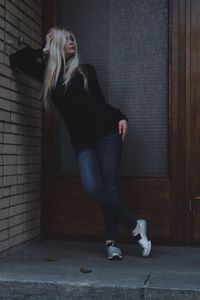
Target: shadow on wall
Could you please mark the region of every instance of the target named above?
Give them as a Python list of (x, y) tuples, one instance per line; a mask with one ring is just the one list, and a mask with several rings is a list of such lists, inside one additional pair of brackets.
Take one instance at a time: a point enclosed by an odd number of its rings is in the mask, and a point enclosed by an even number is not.
[(55, 114), (55, 121), (54, 142), (54, 150), (55, 160), (54, 171), (55, 175), (62, 176), (77, 175), (77, 168), (75, 160), (75, 156), (73, 148), (70, 142), (70, 139), (67, 127), (62, 117), (56, 108), (54, 108)]

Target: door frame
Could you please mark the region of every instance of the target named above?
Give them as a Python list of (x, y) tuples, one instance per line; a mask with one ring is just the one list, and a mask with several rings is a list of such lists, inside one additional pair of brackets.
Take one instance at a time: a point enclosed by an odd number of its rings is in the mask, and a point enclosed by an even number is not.
[[(170, 185), (169, 193), (172, 200), (170, 219), (170, 238), (167, 242), (160, 240), (156, 241), (157, 243), (161, 242), (163, 243), (180, 245), (185, 244), (191, 244), (191, 212), (189, 209), (189, 192), (190, 188), (189, 175), (189, 168), (190, 156), (188, 140), (190, 130), (188, 120), (189, 116), (188, 111), (190, 103), (189, 94), (190, 81), (189, 56), (186, 54), (190, 46), (189, 33), (189, 0), (169, 0), (169, 92), (168, 128), (169, 136), (168, 152), (169, 154), (169, 176), (162, 179), (159, 194), (165, 193), (165, 186)], [(43, 111), (43, 134), (42, 157), (42, 182), (41, 187), (42, 209), (41, 215), (42, 237), (48, 237), (47, 220), (47, 209), (49, 197), (49, 189), (51, 182), (52, 171), (50, 162), (53, 162), (53, 149), (49, 148), (52, 143), (53, 120), (52, 115), (48, 115)], [(44, 7), (43, 11), (44, 15), (43, 24), (43, 41), (48, 28), (56, 24), (56, 0), (45, 0), (43, 2)], [(131, 184), (127, 184), (127, 178), (121, 178), (122, 187), (131, 187), (133, 183), (141, 184), (145, 183), (145, 179), (138, 178), (128, 179)], [(151, 178), (152, 186), (156, 186), (158, 178)]]

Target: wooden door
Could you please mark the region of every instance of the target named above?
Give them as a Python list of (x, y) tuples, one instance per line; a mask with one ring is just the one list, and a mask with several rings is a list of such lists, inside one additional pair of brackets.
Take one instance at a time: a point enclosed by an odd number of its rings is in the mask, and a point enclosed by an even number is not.
[[(168, 7), (169, 20), (168, 25), (168, 42), (169, 46), (168, 53), (169, 72), (168, 83), (168, 176), (140, 177), (120, 176), (120, 194), (136, 217), (143, 217), (149, 220), (151, 237), (154, 243), (171, 244), (189, 243), (193, 240), (199, 240), (199, 203), (193, 210), (193, 216), (191, 219), (191, 204), (189, 195), (199, 192), (199, 168), (197, 168), (197, 162), (199, 150), (198, 135), (199, 124), (198, 120), (199, 106), (198, 100), (200, 93), (198, 82), (199, 69), (196, 64), (200, 44), (195, 41), (196, 34), (193, 28), (200, 28), (198, 15), (199, 9), (197, 0), (174, 0), (169, 0)], [(43, 118), (43, 138), (42, 199), (42, 228), (43, 236), (47, 238), (62, 238), (84, 240), (103, 240), (103, 222), (102, 211), (95, 202), (91, 201), (81, 185), (79, 177), (75, 176), (56, 176), (53, 171), (54, 152), (53, 145), (54, 115), (47, 116), (44, 111)], [(55, 7), (55, 1), (44, 1), (46, 9), (44, 11), (44, 35), (50, 26), (56, 24)], [(127, 231), (120, 224), (118, 237), (122, 241), (130, 242)], [(191, 16), (193, 20), (190, 27), (186, 17), (190, 16), (191, 3), (193, 12)], [(188, 54), (192, 56), (192, 52), (197, 53), (190, 61)], [(191, 148), (187, 142), (191, 141)], [(193, 228), (194, 234), (190, 233)], [(191, 82), (191, 75), (194, 76)], [(192, 38), (190, 44), (190, 34)]]
[(200, 158), (199, 160), (200, 152), (200, 22), (199, 18), (200, 12), (200, 2), (197, 0), (191, 0), (187, 2), (188, 9), (187, 18), (188, 28), (187, 37), (188, 41), (187, 48), (188, 78), (187, 93), (187, 105), (188, 109), (187, 124), (187, 134), (188, 156), (188, 197), (190, 205), (190, 225), (190, 233), (192, 242), (200, 242)]

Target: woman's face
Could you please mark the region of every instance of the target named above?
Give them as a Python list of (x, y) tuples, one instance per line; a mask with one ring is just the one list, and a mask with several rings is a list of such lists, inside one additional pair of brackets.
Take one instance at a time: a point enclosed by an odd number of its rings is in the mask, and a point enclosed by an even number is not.
[(66, 32), (66, 42), (65, 49), (65, 53), (67, 56), (71, 56), (71, 55), (75, 54), (76, 48), (74, 39), (72, 33), (71, 33), (67, 31)]

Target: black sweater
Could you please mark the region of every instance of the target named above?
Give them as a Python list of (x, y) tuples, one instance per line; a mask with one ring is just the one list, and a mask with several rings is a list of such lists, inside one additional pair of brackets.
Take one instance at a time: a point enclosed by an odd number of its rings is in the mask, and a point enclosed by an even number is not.
[[(123, 119), (129, 120), (128, 119), (125, 114), (122, 113), (119, 108), (115, 108), (106, 101), (100, 88), (94, 66), (89, 64), (85, 64), (88, 74), (88, 80), (89, 94), (84, 88), (84, 83), (82, 75), (78, 72), (75, 73), (66, 92), (63, 93), (63, 88), (60, 88), (60, 81), (59, 79), (55, 90), (51, 92), (51, 97), (57, 109), (62, 116), (68, 129), (73, 147), (78, 149), (85, 146), (92, 145), (99, 138), (118, 131), (118, 122)], [(16, 67), (23, 71), (27, 74), (32, 76), (41, 82), (42, 82), (44, 77), (45, 65), (42, 48), (36, 49), (29, 47), (25, 47), (10, 55), (11, 66)], [(37, 61), (38, 58), (42, 58), (42, 62)]]

